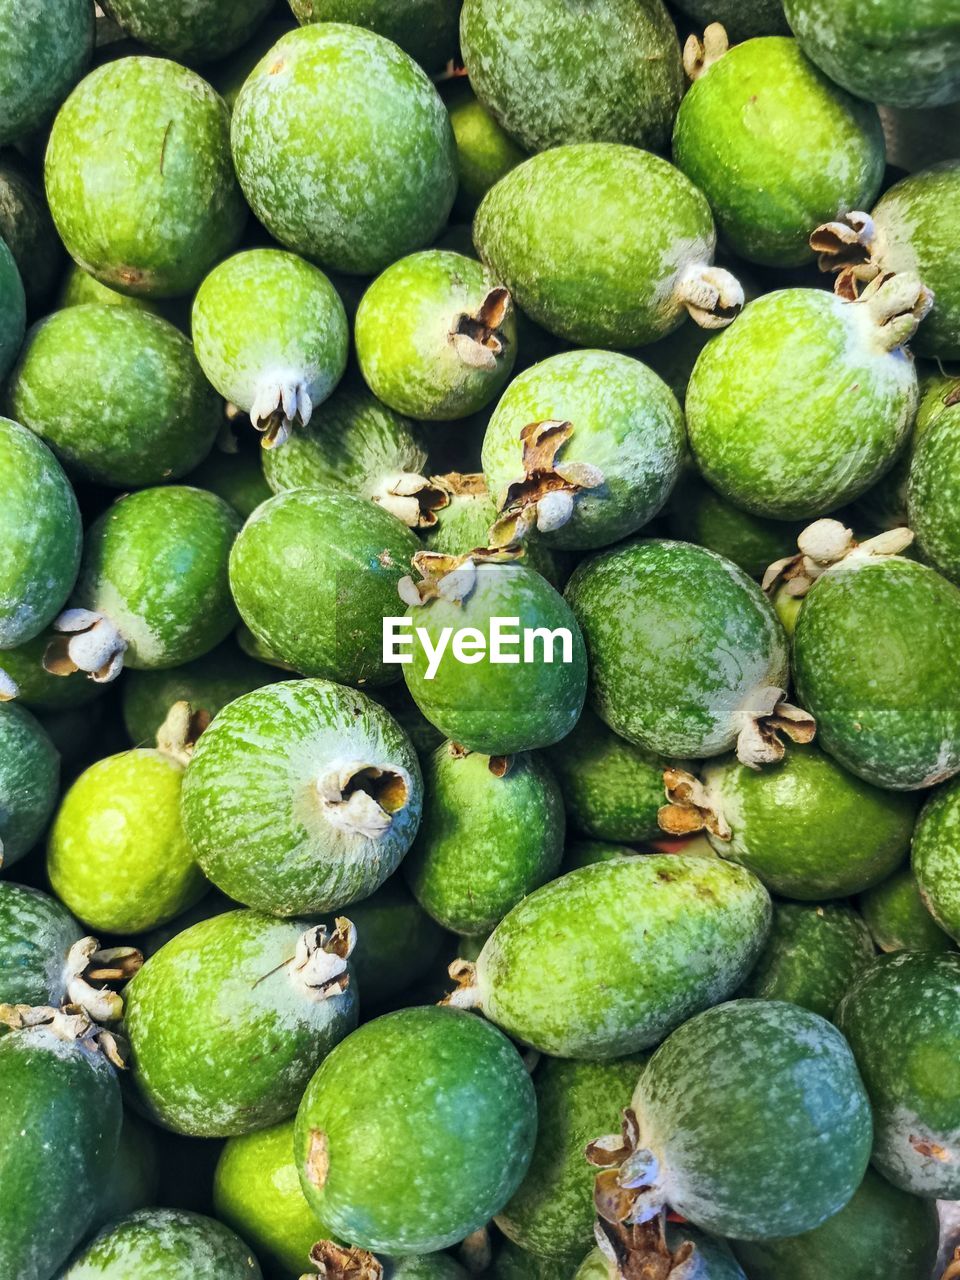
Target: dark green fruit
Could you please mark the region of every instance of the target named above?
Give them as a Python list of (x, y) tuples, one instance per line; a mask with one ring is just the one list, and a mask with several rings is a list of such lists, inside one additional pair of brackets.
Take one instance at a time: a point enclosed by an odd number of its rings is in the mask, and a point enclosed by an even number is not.
[(220, 425), (221, 413), (217, 396), (206, 381), (188, 340), (168, 321), (135, 308), (88, 304), (57, 311), (32, 327), (6, 393), (12, 415), (44, 439), (72, 476), (118, 488), (156, 484), (185, 474), (208, 454)]
[(191, 63), (219, 59), (243, 45), (253, 34), (272, 6), (271, 0), (236, 0), (225, 8), (214, 0), (178, 0), (158, 6), (147, 0), (109, 0), (109, 14), (125, 32), (134, 39), (174, 59)]
[(247, 216), (231, 163), (229, 145), (229, 112), (209, 84), (187, 68), (161, 58), (125, 57), (102, 65), (81, 83), (57, 116), (45, 157), (46, 190), (54, 222), (72, 258), (104, 284), (136, 296), (175, 297), (191, 293), (213, 264), (236, 245)]
[(420, 817), (422, 786), (418, 761), (409, 740), (389, 714), (362, 694), (320, 679), (275, 683), (240, 697), (224, 709), (200, 738), (185, 777), (182, 809), (185, 828), (206, 876), (236, 900), (282, 916), (329, 912), (370, 894), (390, 876), (411, 845)]
[(94, 1230), (136, 1211), (157, 1203), (159, 1185), (159, 1155), (156, 1129), (142, 1120), (130, 1108), (124, 1108), (118, 1147), (110, 1178), (102, 1189), (99, 1210), (90, 1228)]
[(953, 782), (933, 793), (921, 812), (913, 837), (912, 864), (922, 900), (938, 925), (956, 941), (960, 938), (960, 784)]
[(139, 1102), (152, 1119), (177, 1132), (206, 1137), (242, 1134), (277, 1122), (292, 1114), (310, 1077), (328, 1051), (356, 1025), (357, 1001), (347, 961), (356, 936), (349, 921), (343, 920), (332, 936), (322, 927), (275, 919), (250, 911), (231, 911), (190, 926), (150, 957), (125, 991), (125, 1030), (131, 1044), (131, 1074)]
[(26, 322), (26, 299), (23, 285), (15, 259), (4, 240), (0, 237), (0, 377), (5, 378), (16, 359), (24, 338)]
[(676, 8), (703, 25), (713, 22), (721, 23), (733, 41), (741, 41), (750, 37), (788, 34), (789, 30), (783, 11), (783, 0), (677, 0)]
[(33, 715), (24, 708), (0, 702), (0, 869), (10, 867), (32, 848), (46, 826), (57, 800), (60, 771), (60, 757), (51, 739)]
[(572, 1280), (578, 1265), (580, 1254), (560, 1261), (552, 1258), (542, 1259), (523, 1250), (508, 1240), (503, 1243), (497, 1255), (490, 1273), (491, 1280)]
[(122, 1280), (135, 1276), (140, 1280), (261, 1280), (262, 1273), (256, 1260), (241, 1239), (225, 1226), (210, 1218), (176, 1209), (143, 1209), (108, 1225), (78, 1254), (61, 1274), (61, 1280)]
[(83, 936), (83, 931), (65, 906), (54, 898), (38, 890), (7, 881), (0, 881), (0, 1004), (50, 1005), (58, 1008), (66, 999), (68, 980), (66, 969), (68, 952)]
[(4, 49), (0, 73), (0, 146), (22, 139), (45, 123), (85, 72), (93, 52), (95, 20), (93, 0), (66, 0), (53, 4), (46, 0), (4, 0), (0, 6), (0, 48)]
[(290, 0), (291, 8), (301, 24), (335, 22), (366, 27), (397, 44), (428, 72), (439, 70), (457, 54), (458, 38), (458, 6), (451, 0)]
[(459, 934), (485, 935), (524, 897), (553, 876), (559, 867), (563, 848), (564, 816), (562, 795), (551, 772), (536, 754), (492, 757), (466, 752), (451, 742), (443, 744), (425, 766), (425, 805), (418, 835), (402, 869), (406, 880), (421, 906), (444, 927)]
[(948, 951), (954, 949), (952, 938), (939, 927), (923, 900), (917, 879), (910, 867), (905, 867), (860, 897), (859, 906), (876, 945), (884, 952), (911, 951)]
[(804, 525), (753, 515), (735, 506), (701, 481), (694, 472), (684, 476), (671, 498), (665, 514), (671, 536), (683, 541), (692, 542), (715, 552), (736, 564), (751, 577), (759, 580), (773, 562), (795, 553), (797, 537)]
[(230, 453), (216, 444), (203, 462), (184, 477), (194, 487), (206, 489), (220, 497), (230, 505), (242, 519), (248, 518), (259, 505), (271, 496), (271, 490), (264, 476), (259, 451), (245, 448)]
[[(402, 1255), (447, 1247), (486, 1223), (505, 1204), (520, 1183), (530, 1162), (537, 1126), (535, 1093), (518, 1052), (500, 1032), (478, 1018), (455, 1010), (424, 1007), (387, 1015), (355, 1031), (327, 1059), (309, 1084), (298, 1111), (295, 1134), (295, 1156), (303, 1190), (312, 1208), (340, 1237), (362, 1247)], [(373, 1161), (380, 1173), (374, 1182), (368, 1175)]]
[(10, 155), (0, 157), (0, 234), (14, 258), (23, 284), (28, 310), (35, 314), (47, 303), (61, 275), (65, 255), (54, 228), (43, 194)]

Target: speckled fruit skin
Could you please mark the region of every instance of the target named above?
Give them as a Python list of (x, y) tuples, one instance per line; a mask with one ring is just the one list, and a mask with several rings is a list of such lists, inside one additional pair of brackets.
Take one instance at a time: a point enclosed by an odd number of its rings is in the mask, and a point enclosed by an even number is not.
[(960, 939), (960, 783), (955, 781), (933, 793), (921, 812), (914, 834), (912, 852), (912, 867), (918, 883), (922, 900), (938, 925), (955, 940)]
[(59, 1006), (65, 998), (64, 966), (69, 948), (85, 934), (63, 903), (36, 889), (6, 881), (0, 881), (0, 1003)]
[[(226, 707), (200, 738), (184, 779), (182, 810), (185, 828), (206, 876), (235, 900), (280, 915), (299, 915), (336, 910), (375, 891), (396, 868), (413, 840), (420, 818), (422, 789), (420, 768), (409, 740), (390, 715), (362, 694), (322, 680), (281, 681), (241, 697)], [(379, 837), (346, 830), (318, 794), (317, 783), (331, 768), (357, 762), (393, 771), (402, 778), (406, 795), (400, 807), (392, 810), (389, 825)]]
[(897, 790), (923, 788), (944, 780), (960, 769), (960, 591), (927, 567), (900, 557), (832, 569), (817, 581), (800, 610), (794, 640), (794, 672), (800, 699), (817, 720), (819, 744), (845, 768), (877, 786)]
[[(552, 1056), (594, 1060), (615, 1058), (653, 1045), (693, 1013), (730, 995), (747, 975), (759, 955), (769, 929), (771, 909), (768, 894), (750, 873), (718, 860), (678, 855), (653, 855), (636, 858), (614, 858), (568, 873), (533, 893), (510, 912), (489, 937), (477, 962), (477, 985), (482, 1011), (512, 1036)], [(691, 953), (701, 957), (694, 971), (688, 962)]]
[(369, 31), (337, 23), (319, 23), (284, 35), (251, 73), (236, 102), (232, 122), (232, 146), (239, 182), (253, 211), (279, 243), (324, 265), (347, 273), (372, 274), (431, 241), (444, 224), (456, 191), (456, 150), (447, 112), (427, 74), (392, 42)]
[(753, 578), (759, 579), (773, 562), (796, 553), (796, 541), (805, 524), (770, 519), (750, 514), (735, 506), (705, 484), (692, 472), (688, 472), (674, 491), (665, 513), (668, 527), (672, 537), (700, 545), (732, 561)]
[(26, 322), (26, 300), (22, 280), (14, 257), (4, 240), (0, 237), (0, 379), (5, 378), (15, 361), (24, 337)]
[(502, 326), (503, 351), (494, 357), (494, 368), (476, 367), (465, 361), (452, 340), (462, 317), (477, 317), (485, 297), (499, 282), (476, 261), (461, 254), (440, 250), (430, 250), (404, 257), (387, 268), (368, 288), (358, 308), (355, 329), (357, 356), (363, 377), (376, 397), (396, 411), (419, 420), (444, 421), (462, 418), (479, 411), (501, 392), (509, 379), (517, 352), (516, 321), (511, 308)]
[(526, 158), (526, 152), (522, 150), (473, 93), (467, 81), (451, 90), (446, 100), (457, 148), (459, 185), (453, 213), (470, 217), (485, 194), (499, 179)]
[(459, 21), (462, 53), (474, 91), (491, 113), (526, 151), (536, 151), (571, 142), (619, 142), (652, 149), (665, 148), (685, 84), (675, 28), (661, 0), (579, 0), (561, 5), (521, 0), (465, 0)]
[(95, 1215), (101, 1186), (109, 1179), (118, 1142), (121, 1120), (121, 1099), (115, 1071), (102, 1053), (61, 1039), (44, 1025), (0, 1036), (0, 1112), (15, 1119), (0, 1128), (0, 1183), (4, 1187), (0, 1214), (0, 1273), (22, 1280), (49, 1280), (84, 1234)]
[(934, 107), (960, 98), (960, 72), (956, 63), (960, 47), (960, 23), (955, 7), (940, 0), (917, 0), (905, 7), (897, 0), (872, 0), (866, 8), (856, 0), (783, 0), (786, 16), (803, 49), (832, 79), (860, 97), (898, 107)]
[(4, 49), (3, 67), (0, 71), (0, 145), (6, 145), (37, 129), (54, 111), (85, 72), (93, 52), (95, 19), (93, 0), (69, 0), (53, 5), (47, 0), (4, 0), (0, 7), (0, 45)]
[(946, 412), (917, 438), (910, 466), (908, 485), (908, 521), (916, 536), (916, 544), (922, 559), (956, 584), (960, 584), (960, 520), (956, 514), (960, 505), (960, 447), (958, 443), (957, 427), (960, 423), (960, 410)]
[(588, 1249), (593, 1239), (593, 1189), (596, 1171), (584, 1158), (585, 1147), (602, 1133), (616, 1131), (623, 1108), (627, 1106), (645, 1060), (641, 1055), (606, 1063), (543, 1059), (533, 1075), (539, 1118), (537, 1141), (528, 1172), (514, 1196), (496, 1217), (497, 1227), (520, 1247), (538, 1256), (561, 1262), (570, 1254)]
[[(579, 1262), (579, 1250), (577, 1255), (560, 1261), (556, 1259), (541, 1259), (521, 1249), (508, 1240), (503, 1242), (489, 1273), (490, 1280), (572, 1280)], [(601, 1280), (608, 1280), (605, 1275)]]
[(263, 1261), (271, 1270), (285, 1277), (298, 1277), (303, 1274), (313, 1243), (330, 1234), (308, 1206), (302, 1191), (294, 1159), (294, 1122), (292, 1118), (269, 1128), (231, 1138), (225, 1145), (215, 1170), (213, 1188), (213, 1203), (217, 1217), (250, 1241)]
[(765, 950), (741, 990), (740, 995), (791, 1002), (830, 1020), (838, 1003), (855, 978), (875, 957), (875, 948), (867, 925), (855, 911), (845, 906), (832, 904), (778, 903), (774, 906), (773, 924)]
[(59, 233), (74, 260), (103, 283), (123, 292), (154, 297), (175, 297), (191, 293), (213, 264), (236, 245), (247, 216), (230, 161), (228, 109), (212, 88), (194, 72), (163, 58), (127, 57), (104, 64), (81, 83), (58, 114), (47, 149), (45, 167), (47, 198)]
[(783, 1001), (737, 1000), (702, 1012), (673, 1033), (652, 1057), (638, 1083), (632, 1103), (640, 1124), (640, 1147), (651, 1152), (660, 1167), (654, 1177), (654, 1198), (663, 1200), (696, 1225), (719, 1234), (745, 1239), (770, 1239), (811, 1230), (844, 1207), (862, 1180), (869, 1159), (872, 1130), (870, 1105), (850, 1049), (836, 1028), (820, 1016)]
[(214, 495), (185, 485), (145, 489), (121, 498), (105, 511), (87, 532), (80, 575), (71, 603), (107, 616), (128, 644), (123, 656), (124, 666), (136, 669), (173, 668), (204, 654), (223, 640), (237, 622), (227, 577), (228, 555), (240, 522), (230, 507)]
[(912, 360), (903, 349), (886, 350), (869, 305), (849, 303), (823, 290), (785, 288), (751, 302), (730, 328), (708, 344), (698, 359), (687, 391), (686, 408), (690, 444), (704, 477), (726, 498), (753, 513), (785, 520), (820, 516), (865, 492), (891, 464), (909, 432), (918, 404), (917, 374)]
[(958, 1069), (957, 1047), (960, 1012), (960, 957), (956, 953), (938, 954), (904, 952), (879, 958), (858, 979), (840, 1003), (836, 1021), (852, 1047), (873, 1106), (875, 1125), (873, 1164), (894, 1186), (928, 1198), (955, 1199), (960, 1185), (956, 1157), (960, 1136), (960, 1108), (956, 1084)]
[(0, 157), (0, 234), (13, 256), (22, 280), (28, 310), (35, 314), (46, 305), (62, 274), (65, 256), (54, 227), (42, 192), (15, 159), (15, 153), (8, 153)]
[(292, 963), (304, 922), (277, 920), (255, 912), (239, 910), (221, 914), (188, 927), (151, 956), (126, 989), (124, 1026), (131, 1045), (131, 1077), (140, 1104), (151, 1118), (174, 1131), (199, 1137), (230, 1136), (263, 1128), (292, 1115), (311, 1076), (327, 1052), (357, 1024), (357, 996), (352, 983), (342, 992), (318, 998), (300, 982)]
[(449, 1255), (441, 1253), (429, 1253), (386, 1262), (384, 1273), (385, 1280), (468, 1280), (468, 1273)]
[(120, 1280), (135, 1275), (138, 1280), (261, 1280), (262, 1273), (256, 1260), (242, 1240), (225, 1226), (211, 1218), (177, 1209), (151, 1209), (138, 1211), (107, 1226), (83, 1249), (62, 1274), (62, 1280)]
[(92, 930), (121, 935), (142, 933), (177, 916), (200, 898), (208, 887), (197, 865), (180, 820), (180, 799), (183, 765), (157, 750), (138, 749), (100, 759), (74, 782), (60, 804), (48, 839), (47, 874), (57, 896)]
[(908, 865), (860, 897), (859, 907), (876, 944), (882, 952), (913, 951), (943, 952), (954, 949), (953, 940), (937, 924), (923, 900), (917, 878)]
[(653, 839), (662, 834), (657, 821), (657, 814), (664, 801), (663, 773), (667, 760), (632, 744), (612, 732), (589, 708), (585, 708), (572, 732), (561, 742), (548, 749), (547, 758), (560, 784), (568, 820), (573, 829), (596, 840), (638, 842)]
[[(311, 1207), (342, 1238), (361, 1247), (401, 1256), (447, 1247), (486, 1223), (509, 1199), (527, 1171), (538, 1127), (535, 1092), (517, 1051), (499, 1031), (473, 1016), (458, 1010), (423, 1007), (399, 1011), (366, 1024), (329, 1055), (309, 1084), (298, 1111), (295, 1132), (295, 1156), (303, 1190)], [(368, 1176), (373, 1161), (380, 1172), (375, 1182)]]
[(786, 637), (761, 589), (730, 561), (690, 543), (638, 539), (581, 562), (564, 592), (583, 631), (590, 663), (592, 705), (609, 727), (632, 743), (665, 756), (701, 758), (729, 750), (740, 731), (739, 711), (746, 698), (760, 686), (786, 686), (788, 662)]
[(752, 37), (788, 34), (789, 30), (783, 11), (783, 0), (679, 0), (675, 7), (702, 25), (717, 21), (724, 26), (731, 40), (738, 42)]
[(421, 906), (444, 927), (459, 934), (486, 935), (522, 898), (556, 874), (562, 855), (565, 824), (562, 795), (555, 779), (540, 755), (524, 753), (510, 758), (506, 775), (498, 776), (499, 762), (477, 753), (463, 755), (449, 742), (436, 749), (425, 767), (425, 806), (417, 838), (403, 866), (404, 876)]
[(291, 7), (301, 25), (314, 22), (337, 22), (366, 27), (397, 44), (427, 71), (438, 70), (457, 54), (459, 7), (455, 0), (290, 0)]
[[(507, 629), (514, 635), (526, 628), (569, 631), (571, 662), (562, 662), (562, 646), (557, 643), (553, 662), (543, 661), (545, 641), (534, 646), (534, 662), (493, 664), (486, 653), (480, 662), (466, 666), (458, 661), (448, 645), (432, 680), (425, 679), (429, 661), (422, 643), (412, 645), (412, 661), (401, 666), (406, 684), (420, 710), (445, 736), (472, 751), (490, 755), (506, 755), (550, 745), (568, 735), (578, 719), (586, 693), (586, 656), (580, 629), (566, 602), (538, 573), (515, 562), (479, 565), (474, 588), (462, 603), (438, 598), (407, 609), (414, 628), (425, 628), (435, 648), (443, 628), (474, 628), (488, 638), (491, 618), (520, 618)], [(522, 648), (508, 651), (522, 657)]]
[(168, 321), (138, 309), (90, 303), (55, 312), (31, 328), (6, 392), (10, 414), (45, 440), (72, 476), (118, 488), (156, 484), (185, 474), (208, 454), (221, 423), (221, 405), (204, 377), (189, 341)]
[(17, 646), (36, 637), (57, 614), (73, 586), (79, 568), (82, 540), (81, 519), (74, 492), (55, 456), (35, 434), (7, 418), (0, 418), (0, 471), (3, 475), (3, 501), (0, 505), (0, 651)]
[(733, 1248), (751, 1280), (819, 1280), (828, 1275), (834, 1280), (866, 1280), (882, 1258), (885, 1276), (892, 1280), (928, 1280), (936, 1264), (939, 1227), (936, 1205), (895, 1188), (870, 1168), (847, 1206), (814, 1231), (790, 1238), (763, 1242), (734, 1241)]
[(95, 302), (107, 305), (143, 310), (168, 318), (177, 311), (178, 300), (164, 300), (126, 294), (101, 283), (71, 260), (63, 276), (57, 300), (61, 308)]
[(794, 39), (770, 36), (733, 47), (696, 79), (682, 101), (673, 134), (674, 163), (707, 195), (721, 235), (736, 255), (768, 266), (794, 266), (814, 259), (808, 241), (811, 230), (851, 209), (868, 208), (878, 193), (884, 173), (884, 140), (877, 109), (846, 94), (809, 62)]
[(177, 60), (196, 63), (225, 57), (247, 41), (272, 7), (271, 0), (240, 0), (225, 8), (213, 0), (175, 0), (158, 7), (147, 0), (108, 0), (107, 8), (110, 14), (130, 37)]
[(60, 771), (59, 754), (44, 729), (30, 712), (14, 703), (0, 703), (0, 869), (8, 869), (33, 847), (44, 829), (56, 803)]
[[(748, 1280), (731, 1252), (728, 1244), (688, 1224), (678, 1225), (668, 1222), (666, 1228), (667, 1243), (672, 1250), (676, 1250), (682, 1242), (692, 1241), (696, 1249), (693, 1275), (698, 1280)], [(618, 1280), (614, 1268), (595, 1247), (590, 1253), (572, 1280)]]
[(601, 351), (571, 351), (548, 358), (523, 372), (510, 384), (494, 411), (484, 436), (482, 462), (489, 490), (501, 503), (510, 485), (524, 478), (522, 431), (530, 422), (571, 421), (574, 432), (558, 453), (557, 464), (588, 463), (602, 471), (603, 483), (577, 493), (571, 518), (559, 528), (541, 535), (546, 545), (581, 550), (605, 546), (637, 531), (662, 508), (679, 475), (685, 447), (684, 417), (672, 392), (657, 375), (638, 361), (620, 353)]
[(410, 559), (420, 545), (414, 534), (390, 514), (349, 493), (300, 488), (278, 494), (260, 506), (243, 526), (230, 558), (230, 584), (240, 615), (253, 634), (282, 660), (304, 675), (329, 677), (343, 683), (381, 685), (399, 678), (399, 668), (383, 662), (382, 620), (401, 611), (396, 585), (409, 570)]
[(474, 225), (474, 241), (483, 261), (509, 288), (518, 305), (549, 332), (583, 346), (630, 347), (650, 343), (678, 328), (687, 314), (673, 292), (685, 267), (711, 261), (716, 237), (707, 199), (676, 168), (654, 154), (619, 144), (597, 143), (555, 147), (524, 162), (499, 181), (481, 202)]
[(249, 413), (262, 389), (286, 384), (305, 389), (313, 406), (319, 406), (332, 392), (346, 368), (349, 337), (347, 318), (339, 295), (322, 271), (295, 255), (276, 249), (255, 249), (239, 253), (219, 264), (204, 280), (193, 302), (192, 329), (196, 355), (208, 379), (223, 397)]
[(881, 791), (844, 770), (815, 745), (790, 744), (782, 761), (756, 772), (730, 756), (704, 768), (703, 779), (710, 799), (733, 832), (729, 841), (710, 834), (708, 838), (717, 852), (746, 866), (777, 894), (806, 901), (847, 896), (876, 885), (900, 865), (908, 852), (917, 806), (914, 796)]

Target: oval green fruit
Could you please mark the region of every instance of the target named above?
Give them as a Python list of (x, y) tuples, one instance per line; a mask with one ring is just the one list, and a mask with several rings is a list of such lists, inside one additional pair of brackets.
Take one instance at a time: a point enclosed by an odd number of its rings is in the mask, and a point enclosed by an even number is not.
[(23, 341), (26, 325), (26, 300), (23, 283), (14, 257), (4, 240), (0, 237), (0, 376), (5, 379), (16, 359)]
[(761, 579), (771, 563), (795, 554), (797, 538), (804, 525), (754, 515), (735, 506), (701, 481), (695, 473), (687, 472), (673, 493), (665, 513), (668, 529), (673, 538), (702, 546), (733, 562), (752, 578)]
[(272, 7), (271, 0), (239, 0), (225, 8), (213, 0), (176, 0), (158, 7), (147, 0), (110, 0), (109, 14), (131, 38), (179, 61), (195, 64), (222, 58), (241, 46), (250, 38)]
[(917, 438), (910, 463), (908, 486), (908, 522), (916, 537), (916, 545), (924, 561), (955, 583), (960, 584), (960, 521), (956, 515), (960, 494), (960, 451), (957, 444), (958, 411), (946, 412)]
[(440, 70), (457, 55), (459, 11), (455, 0), (290, 0), (292, 10), (302, 25), (315, 22), (336, 22), (365, 27), (392, 41), (429, 72)]
[(938, 925), (956, 941), (960, 938), (960, 784), (953, 781), (933, 794), (922, 809), (914, 833), (912, 849), (912, 866), (922, 901)]
[(0, 158), (0, 234), (13, 256), (22, 281), (28, 310), (34, 315), (44, 309), (62, 274), (65, 256), (51, 219), (42, 190), (37, 187), (25, 167), (21, 167), (13, 155), (8, 154)]
[(901, 951), (948, 951), (954, 949), (953, 940), (937, 923), (922, 898), (919, 883), (911, 867), (906, 866), (860, 897), (859, 908), (877, 946), (885, 953)]
[(69, 0), (53, 5), (46, 0), (4, 0), (0, 7), (0, 46), (4, 51), (0, 76), (0, 146), (23, 138), (45, 123), (84, 73), (89, 63), (94, 46), (95, 12), (92, 0)]
[(0, 1004), (18, 1004), (59, 1007), (66, 999), (67, 989), (66, 963), (69, 950), (83, 937), (83, 931), (65, 906), (56, 899), (37, 889), (3, 880), (0, 884)]
[(76, 1256), (61, 1274), (61, 1280), (121, 1280), (134, 1275), (140, 1280), (261, 1280), (262, 1274), (258, 1263), (242, 1240), (224, 1225), (211, 1218), (177, 1209), (143, 1209), (108, 1225)]
[(454, 209), (454, 215), (471, 216), (486, 192), (510, 170), (526, 158), (526, 154), (476, 97), (468, 83), (456, 86), (446, 99), (457, 148), (459, 183)]
[(45, 828), (56, 804), (60, 773), (60, 756), (49, 736), (34, 716), (24, 708), (0, 702), (0, 869), (9, 868), (33, 847)]

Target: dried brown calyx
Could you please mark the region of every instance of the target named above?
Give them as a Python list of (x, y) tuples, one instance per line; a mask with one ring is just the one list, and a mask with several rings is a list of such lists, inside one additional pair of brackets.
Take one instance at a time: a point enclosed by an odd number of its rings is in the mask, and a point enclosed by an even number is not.
[(398, 592), (404, 603), (413, 606), (426, 604), (435, 599), (461, 604), (467, 600), (476, 586), (478, 566), (482, 564), (506, 563), (518, 559), (521, 553), (516, 548), (478, 548), (464, 555), (453, 555), (440, 552), (418, 551), (412, 558), (412, 565), (420, 577), (420, 582), (408, 575), (401, 579), (398, 585)]
[(111, 621), (100, 613), (82, 608), (70, 608), (61, 613), (54, 621), (53, 628), (58, 634), (48, 645), (43, 657), (43, 667), (51, 674), (64, 677), (81, 670), (97, 683), (110, 683), (118, 677), (123, 665), (123, 657), (127, 644)]
[(816, 255), (820, 271), (838, 274), (834, 289), (839, 295), (852, 300), (858, 296), (860, 285), (874, 278), (880, 270), (874, 258), (877, 250), (875, 224), (870, 215), (863, 211), (850, 211), (841, 218), (821, 225), (809, 236), (809, 245)]
[(295, 375), (268, 374), (258, 381), (254, 391), (254, 398), (250, 410), (250, 420), (255, 429), (262, 433), (261, 445), (265, 448), (273, 448), (281, 445), (288, 440), (295, 426), (305, 426), (309, 423), (313, 409), (312, 400), (306, 383)]
[(156, 746), (159, 751), (185, 766), (192, 756), (199, 737), (210, 724), (212, 717), (209, 711), (204, 708), (195, 708), (185, 699), (172, 704), (163, 723), (157, 731)]
[(450, 504), (450, 494), (440, 483), (414, 472), (397, 472), (384, 477), (371, 496), (372, 501), (383, 508), (412, 529), (432, 528), (437, 522), (437, 512)]
[(333, 931), (328, 933), (326, 926), (320, 925), (309, 928), (298, 939), (294, 957), (289, 963), (289, 969), (298, 986), (318, 1002), (342, 993), (348, 988), (350, 980), (348, 961), (356, 946), (357, 930), (347, 917), (337, 917)]
[(16, 698), (19, 693), (19, 688), (17, 684), (9, 674), (0, 667), (0, 702), (10, 701)]
[(542, 533), (549, 533), (564, 526), (572, 516), (576, 498), (582, 492), (600, 487), (605, 481), (600, 469), (588, 463), (558, 460), (558, 454), (574, 433), (574, 426), (570, 421), (546, 420), (527, 424), (521, 430), (523, 478), (512, 483), (507, 489), (500, 503), (500, 515), (490, 531), (491, 541), (495, 546), (513, 546), (535, 529)]
[(439, 1002), (441, 1005), (466, 1010), (481, 1008), (481, 1000), (477, 977), (476, 965), (471, 962), (457, 958), (448, 967), (448, 975), (457, 984), (456, 988)]
[(459, 313), (450, 329), (450, 340), (459, 358), (470, 367), (486, 371), (494, 371), (508, 344), (503, 327), (513, 308), (511, 295), (504, 286), (495, 286), (488, 291), (476, 313)]
[(90, 1053), (100, 1052), (118, 1069), (125, 1068), (126, 1043), (118, 1034), (101, 1026), (83, 1009), (75, 1005), (66, 1005), (59, 1009), (48, 1006), (37, 1006), (0, 1004), (0, 1023), (13, 1032), (42, 1026), (64, 1042), (75, 1043)]
[(445, 489), (451, 496), (480, 497), (488, 494), (485, 476), (482, 472), (474, 473), (462, 473), (454, 472), (432, 477), (433, 483)]
[(655, 1219), (665, 1208), (664, 1196), (659, 1185), (660, 1173), (659, 1163), (653, 1153), (640, 1145), (639, 1123), (635, 1112), (630, 1107), (622, 1112), (621, 1132), (596, 1139), (587, 1146), (585, 1152), (587, 1161), (600, 1169), (594, 1184), (594, 1203), (599, 1219), (613, 1226), (643, 1224)]
[(312, 1247), (309, 1259), (316, 1268), (316, 1273), (307, 1273), (300, 1280), (382, 1280), (384, 1273), (383, 1267), (373, 1254), (358, 1248), (340, 1246), (329, 1240), (321, 1240)]
[(353, 760), (332, 762), (316, 783), (317, 793), (325, 816), (334, 826), (348, 834), (375, 839), (383, 837), (391, 827), (394, 817), (406, 807), (410, 792), (410, 777), (400, 765), (385, 765)]
[(764, 591), (773, 592), (784, 582), (786, 594), (793, 597), (804, 597), (820, 576), (838, 564), (897, 556), (912, 543), (915, 534), (906, 527), (893, 528), (858, 544), (851, 530), (838, 521), (828, 517), (814, 522), (801, 532), (797, 540), (798, 554), (773, 562), (765, 572), (762, 583)]
[(739, 314), (745, 303), (744, 291), (738, 280), (728, 271), (718, 266), (707, 263), (689, 265), (678, 278), (675, 292), (677, 299), (687, 310), (692, 319), (701, 327), (711, 331), (727, 327)]
[(704, 1273), (693, 1241), (683, 1241), (675, 1251), (668, 1246), (666, 1236), (666, 1215), (662, 1211), (657, 1217), (646, 1223), (634, 1225), (612, 1224), (600, 1218), (595, 1222), (594, 1233), (597, 1244), (616, 1280), (698, 1280)]
[(736, 744), (736, 756), (741, 763), (754, 769), (779, 762), (785, 755), (784, 735), (796, 743), (805, 744), (812, 741), (816, 732), (816, 721), (810, 713), (787, 702), (785, 691), (775, 686), (766, 686), (753, 690), (739, 712), (741, 725)]
[(940, 1280), (960, 1280), (960, 1245), (954, 1251), (952, 1257), (942, 1275)]
[(875, 327), (875, 332), (881, 348), (886, 351), (893, 351), (907, 344), (914, 336), (920, 324), (933, 307), (934, 294), (912, 273), (878, 274), (851, 303), (866, 309)]
[(674, 836), (683, 836), (706, 830), (724, 843), (732, 839), (732, 831), (716, 804), (701, 781), (687, 771), (669, 766), (663, 773), (664, 788), (668, 804), (658, 810), (658, 823), (661, 829)]
[(96, 938), (86, 937), (73, 944), (68, 953), (64, 971), (64, 979), (67, 1001), (70, 1005), (82, 1010), (89, 1018), (98, 1023), (118, 1021), (123, 1015), (123, 1001), (121, 995), (111, 988), (113, 984), (123, 985), (138, 972), (143, 963), (143, 955), (139, 950), (128, 946), (100, 948)]
[(711, 23), (705, 29), (702, 39), (692, 33), (688, 38), (683, 49), (683, 66), (690, 81), (696, 81), (716, 62), (726, 54), (729, 48), (729, 41), (725, 28), (719, 23)]

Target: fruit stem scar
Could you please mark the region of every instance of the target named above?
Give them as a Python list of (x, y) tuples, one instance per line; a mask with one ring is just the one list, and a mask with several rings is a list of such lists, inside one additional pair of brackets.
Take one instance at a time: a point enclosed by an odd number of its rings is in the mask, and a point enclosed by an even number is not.
[(328, 1178), (330, 1163), (327, 1134), (321, 1130), (313, 1129), (310, 1133), (306, 1163), (306, 1172), (310, 1181), (318, 1190), (322, 1190)]

